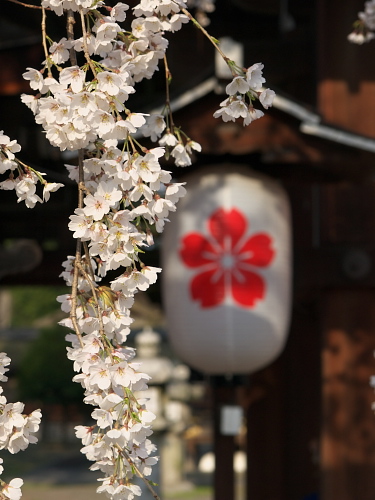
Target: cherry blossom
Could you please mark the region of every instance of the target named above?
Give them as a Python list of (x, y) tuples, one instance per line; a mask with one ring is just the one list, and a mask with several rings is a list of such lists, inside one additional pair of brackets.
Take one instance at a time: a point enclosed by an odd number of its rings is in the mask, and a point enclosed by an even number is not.
[(263, 84), (265, 80), (262, 74), (264, 66), (262, 63), (256, 63), (244, 71), (235, 65), (230, 63), (234, 77), (232, 81), (226, 86), (226, 93), (230, 96), (220, 103), (220, 109), (214, 112), (215, 119), (221, 117), (224, 122), (235, 121), (240, 118), (243, 118), (243, 126), (249, 125), (253, 121), (263, 116), (263, 112), (254, 108), (253, 101), (258, 99), (264, 108), (267, 109), (272, 105), (275, 94), (272, 90), (263, 88)]
[[(37, 438), (34, 434), (38, 432), (41, 419), (41, 414), (40, 410), (36, 410), (28, 415), (23, 414), (24, 404), (20, 402), (12, 403), (8, 403), (6, 398), (2, 393), (3, 389), (0, 386), (0, 449), (5, 449), (14, 454), (26, 449), (30, 443), (37, 443)], [(12, 500), (19, 500), (22, 495), (21, 488), (23, 484), (23, 480), (19, 478), (14, 478), (8, 484), (0, 479), (0, 496)], [(0, 381), (7, 382), (7, 377), (3, 375), (8, 369), (7, 367), (10, 363), (10, 358), (4, 353), (0, 353)], [(2, 465), (3, 460), (0, 458), (0, 476), (4, 469)]]
[[(0, 182), (0, 189), (11, 190), (15, 190), (18, 197), (17, 202), (24, 201), (27, 208), (33, 208), (37, 202), (42, 203), (50, 198), (50, 192), (56, 191), (64, 185), (60, 183), (49, 183), (43, 179), (44, 174), (35, 170), (21, 162), (16, 158), (15, 154), (21, 151), (20, 145), (14, 140), (12, 140), (0, 130), (0, 174), (3, 174), (10, 170), (9, 177), (7, 180)], [(39, 181), (43, 186), (43, 200), (36, 193), (36, 189)]]
[(27, 68), (28, 71), (24, 73), (22, 75), (25, 80), (29, 80), (31, 89), (41, 91), (46, 88), (45, 87), (44, 83), (44, 79), (40, 71), (35, 70), (37, 69), (31, 68)]
[(8, 380), (7, 376), (3, 375), (10, 369), (6, 367), (10, 364), (10, 359), (4, 352), (0, 353), (0, 381), (4, 382)]
[(249, 82), (248, 82), (241, 76), (236, 76), (232, 81), (231, 83), (226, 86), (226, 93), (229, 95), (234, 95), (238, 93), (242, 94), (246, 94), (250, 89), (250, 87)]
[(2, 489), (2, 493), (3, 495), (11, 500), (18, 500), (20, 499), (22, 495), (21, 491), (21, 487), (23, 484), (23, 480), (19, 478), (16, 478), (11, 480), (9, 484), (8, 484)]
[(53, 42), (49, 49), (51, 56), (52, 61), (57, 64), (61, 64), (68, 61), (70, 55), (69, 50), (72, 46), (72, 42), (67, 40), (65, 36), (58, 42)]
[(260, 89), (265, 81), (265, 80), (262, 75), (262, 73), (264, 66), (262, 63), (257, 63), (249, 67), (246, 71), (246, 76), (247, 84), (248, 82), (250, 88), (255, 89)]
[(375, 0), (370, 0), (365, 2), (365, 10), (358, 13), (358, 20), (354, 23), (353, 30), (348, 36), (348, 40), (354, 43), (358, 44), (362, 44), (370, 41), (375, 37), (374, 31), (375, 31)]
[(61, 183), (48, 183), (48, 182), (44, 184), (43, 193), (43, 201), (48, 201), (50, 198), (50, 193), (53, 192), (57, 191), (60, 187), (64, 187), (65, 186)]
[(271, 106), (272, 106), (273, 100), (275, 96), (275, 92), (273, 90), (269, 89), (265, 89), (265, 90), (261, 92), (259, 96), (259, 100), (264, 108), (267, 109)]

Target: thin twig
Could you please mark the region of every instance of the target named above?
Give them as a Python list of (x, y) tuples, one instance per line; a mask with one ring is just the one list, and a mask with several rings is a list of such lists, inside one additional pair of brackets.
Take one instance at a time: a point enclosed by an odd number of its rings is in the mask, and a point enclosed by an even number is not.
[[(81, 263), (82, 257), (82, 243), (80, 238), (77, 239), (74, 266), (74, 271), (72, 283), (71, 303), (71, 308), (70, 317), (72, 321), (74, 328), (76, 334), (79, 340), (81, 347), (83, 347), (82, 335), (81, 334), (77, 319), (77, 307), (78, 287), (78, 283)], [(81, 148), (78, 152), (78, 156), (79, 164), (78, 163), (79, 173), (78, 183), (79, 185), (83, 184), (84, 179), (83, 162), (83, 151)], [(78, 208), (83, 208), (83, 190), (78, 188)]]
[(160, 498), (156, 492), (152, 487), (150, 483), (145, 477), (143, 473), (138, 469), (134, 462), (126, 452), (119, 446), (117, 447), (119, 451), (134, 469), (138, 477), (143, 480), (146, 485), (151, 493), (154, 499), (156, 500), (160, 500)]
[(99, 323), (99, 333), (102, 337), (103, 336), (105, 335), (104, 331), (104, 327), (102, 315), (102, 311), (99, 302), (97, 290), (94, 285), (94, 283), (90, 276), (85, 270), (82, 264), (82, 262), (78, 263), (80, 264), (77, 264), (83, 276), (86, 280), (90, 287), (93, 296), (94, 302), (94, 307)]
[(79, 149), (78, 152), (78, 165), (79, 169), (78, 182), (79, 187), (78, 196), (78, 208), (83, 208), (84, 203), (83, 202), (84, 197), (83, 192), (86, 189), (84, 183), (84, 172), (83, 165), (84, 157), (84, 153), (83, 149)]
[[(77, 309), (78, 287), (79, 276), (82, 266), (82, 242), (80, 238), (78, 238), (76, 244), (76, 248), (74, 264), (74, 271), (72, 283), (71, 302), (71, 306), (70, 317), (76, 334), (82, 347), (84, 346), (81, 333), (77, 319)], [(78, 152), (78, 208), (83, 208), (83, 198), (84, 198), (82, 186), (84, 186), (84, 177), (83, 164), (84, 156), (83, 151), (81, 148)], [(75, 20), (73, 11), (70, 9), (67, 13), (67, 34), (68, 40), (74, 40), (74, 28)], [(72, 47), (70, 50), (70, 61), (73, 66), (77, 66), (77, 60), (76, 53)]]
[[(18, 0), (7, 0), (10, 2), (20, 5), (24, 7), (36, 9), (41, 9), (44, 8), (39, 5), (37, 5), (27, 4), (22, 2)], [(46, 7), (46, 10), (51, 10), (50, 8)]]
[(87, 38), (88, 37), (85, 24), (85, 18), (84, 13), (82, 8), (81, 7), (79, 11), (80, 13), (81, 21), (83, 37), (83, 42), (84, 54), (87, 62), (93, 74), (94, 78), (96, 78), (97, 73), (90, 57), (88, 49)]
[(165, 54), (163, 59), (164, 63), (165, 70), (166, 88), (166, 100), (165, 102), (169, 117), (169, 128), (171, 128), (173, 133), (174, 125), (173, 116), (172, 111), (170, 105), (170, 89), (169, 91), (170, 84), (172, 77), (172, 75), (169, 68), (167, 58)]
[[(67, 37), (69, 41), (74, 41), (74, 27), (75, 21), (74, 14), (72, 10), (68, 10), (67, 17)], [(69, 49), (70, 61), (73, 66), (77, 66), (77, 60), (76, 53), (73, 46)]]
[(95, 278), (90, 256), (88, 246), (87, 241), (85, 241), (84, 240), (83, 245), (85, 256), (87, 263), (87, 268), (88, 266), (90, 276), (93, 282), (95, 282)]
[(80, 329), (78, 324), (77, 317), (77, 303), (78, 289), (79, 269), (79, 265), (81, 258), (81, 240), (77, 239), (75, 256), (74, 265), (74, 270), (72, 283), (71, 304), (70, 318), (72, 322), (74, 329), (80, 343), (80, 345), (83, 349), (84, 346)]
[(42, 20), (41, 24), (42, 38), (42, 42), (46, 60), (46, 62), (48, 70), (48, 77), (52, 77), (51, 67), (49, 53), (48, 53), (46, 37), (46, 12), (44, 7), (42, 7)]

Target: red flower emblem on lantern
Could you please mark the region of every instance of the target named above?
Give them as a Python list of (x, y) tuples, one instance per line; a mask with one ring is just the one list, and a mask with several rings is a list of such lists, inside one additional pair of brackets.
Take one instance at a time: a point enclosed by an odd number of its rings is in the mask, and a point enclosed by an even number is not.
[(245, 239), (247, 230), (247, 221), (243, 214), (238, 210), (234, 208), (230, 210), (219, 209), (212, 214), (208, 221), (208, 228), (209, 236), (206, 237), (197, 232), (190, 233), (183, 237), (180, 255), (185, 265), (190, 268), (199, 268), (200, 272), (194, 276), (190, 283), (190, 291), (192, 299), (198, 301), (203, 309), (220, 305), (229, 293), (235, 302), (242, 307), (254, 307), (257, 301), (264, 299), (266, 292), (266, 284), (262, 276), (254, 271), (258, 268), (264, 268), (270, 265), (275, 253), (272, 247), (272, 238), (265, 233), (258, 233)]

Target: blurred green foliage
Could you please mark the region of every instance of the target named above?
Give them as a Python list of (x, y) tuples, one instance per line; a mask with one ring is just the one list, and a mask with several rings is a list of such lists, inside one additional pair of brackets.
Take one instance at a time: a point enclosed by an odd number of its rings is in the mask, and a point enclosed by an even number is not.
[(41, 330), (40, 335), (29, 344), (19, 368), (18, 373), (18, 385), (20, 398), (24, 401), (41, 401), (45, 403), (60, 403), (64, 404), (73, 403), (81, 403), (83, 398), (83, 390), (80, 384), (72, 382), (72, 379), (75, 374), (72, 367), (73, 363), (66, 356), (66, 345), (65, 336), (68, 331), (64, 327), (57, 326)]
[[(17, 375), (17, 384), (19, 396), (22, 401), (39, 401), (43, 403), (51, 403), (68, 404), (77, 403), (83, 406), (83, 390), (80, 385), (71, 381), (75, 374), (72, 361), (66, 358), (66, 348), (69, 344), (64, 339), (69, 330), (56, 324), (56, 320), (51, 319), (52, 326), (41, 329), (37, 338), (28, 342), (22, 350), (23, 355), (18, 364)], [(63, 286), (59, 287), (47, 286), (24, 286), (10, 288), (12, 299), (12, 327), (32, 327), (36, 321), (60, 310), (60, 304), (56, 299), (57, 295), (67, 294), (68, 288)]]
[(56, 300), (57, 296), (67, 293), (68, 288), (63, 286), (59, 287), (45, 286), (25, 286), (21, 287), (13, 287), (9, 289), (11, 291), (12, 299), (12, 307), (13, 311), (12, 320), (12, 327), (31, 326), (35, 320), (45, 316), (55, 311), (60, 310), (60, 305)]

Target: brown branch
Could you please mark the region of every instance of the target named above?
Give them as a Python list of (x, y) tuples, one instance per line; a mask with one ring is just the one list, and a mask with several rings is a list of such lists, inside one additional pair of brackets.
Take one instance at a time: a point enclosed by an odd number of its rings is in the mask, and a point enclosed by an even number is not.
[(99, 333), (102, 338), (105, 334), (104, 331), (104, 327), (102, 315), (102, 311), (99, 302), (97, 290), (94, 285), (94, 281), (91, 278), (89, 274), (85, 270), (82, 264), (82, 262), (78, 263), (77, 264), (77, 265), (84, 278), (85, 278), (90, 287), (93, 296), (94, 302), (94, 307), (99, 323)]
[[(78, 285), (82, 255), (82, 243), (80, 238), (78, 238), (76, 244), (76, 248), (74, 264), (74, 270), (72, 284), (70, 317), (76, 334), (82, 348), (84, 346), (81, 333), (77, 319), (77, 313)], [(67, 35), (69, 40), (74, 39), (74, 29), (73, 29), (75, 22), (73, 10), (69, 10), (67, 14)], [(84, 158), (82, 148), (78, 152), (78, 167), (79, 171), (78, 176), (78, 187), (84, 182), (83, 160)], [(83, 193), (82, 189), (78, 188), (78, 208), (83, 208)], [(76, 65), (77, 61), (75, 51), (70, 49), (70, 61), (72, 65)]]
[(91, 259), (88, 246), (87, 241), (84, 241), (83, 244), (84, 251), (86, 260), (87, 262), (87, 266), (89, 270), (89, 274), (92, 280), (92, 282), (95, 282), (95, 277), (92, 264), (91, 263)]
[(48, 70), (48, 76), (52, 78), (51, 66), (47, 47), (46, 34), (46, 15), (45, 8), (42, 7), (42, 20), (41, 24), (42, 38), (42, 43), (46, 59), (46, 62)]
[[(72, 321), (75, 332), (79, 340), (81, 347), (83, 347), (82, 335), (78, 324), (76, 311), (77, 311), (78, 283), (82, 257), (82, 243), (80, 238), (77, 239), (74, 266), (74, 271), (72, 283), (71, 303), (71, 308), (70, 317)], [(84, 179), (83, 162), (83, 149), (78, 150), (79, 170), (79, 176), (78, 183), (79, 185), (83, 184)], [(83, 208), (83, 193), (82, 189), (78, 189), (78, 208)]]
[(95, 79), (97, 75), (96, 70), (90, 57), (88, 49), (87, 38), (88, 37), (86, 28), (85, 23), (85, 18), (84, 13), (82, 8), (80, 8), (79, 13), (80, 11), (81, 25), (82, 25), (83, 41), (84, 54), (87, 62), (93, 74), (93, 75)]
[(75, 257), (74, 264), (74, 270), (72, 283), (71, 304), (70, 318), (72, 322), (74, 330), (78, 338), (81, 347), (84, 347), (82, 336), (78, 323), (77, 318), (77, 306), (78, 290), (79, 268), (80, 263), (81, 259), (81, 240), (77, 238), (76, 247)]
[(83, 192), (84, 190), (80, 187), (85, 185), (84, 184), (84, 172), (83, 165), (84, 157), (84, 153), (83, 149), (79, 149), (81, 150), (78, 150), (79, 170), (79, 174), (78, 183), (79, 187), (78, 194), (78, 208), (83, 208), (84, 203), (83, 202), (84, 197)]
[(169, 117), (169, 128), (171, 128), (173, 134), (174, 128), (174, 123), (173, 116), (170, 104), (170, 84), (172, 77), (172, 75), (169, 68), (167, 58), (165, 54), (163, 59), (164, 63), (165, 70), (166, 88), (166, 106)]
[(155, 500), (160, 500), (160, 498), (156, 492), (152, 487), (149, 481), (145, 478), (144, 474), (140, 471), (131, 458), (125, 451), (125, 450), (118, 446), (116, 447), (119, 451), (133, 468), (134, 468), (135, 471), (137, 476), (144, 482)]
[[(67, 37), (69, 41), (73, 41), (74, 39), (74, 25), (76, 21), (75, 22), (74, 14), (72, 10), (68, 10), (67, 17)], [(76, 53), (74, 49), (74, 47), (71, 47), (69, 51), (70, 59), (72, 66), (77, 66), (77, 60)]]
[[(20, 5), (24, 7), (36, 9), (41, 9), (44, 7), (37, 5), (27, 4), (22, 2), (18, 0), (7, 0), (10, 2)], [(46, 7), (46, 10), (51, 10), (50, 8)]]

